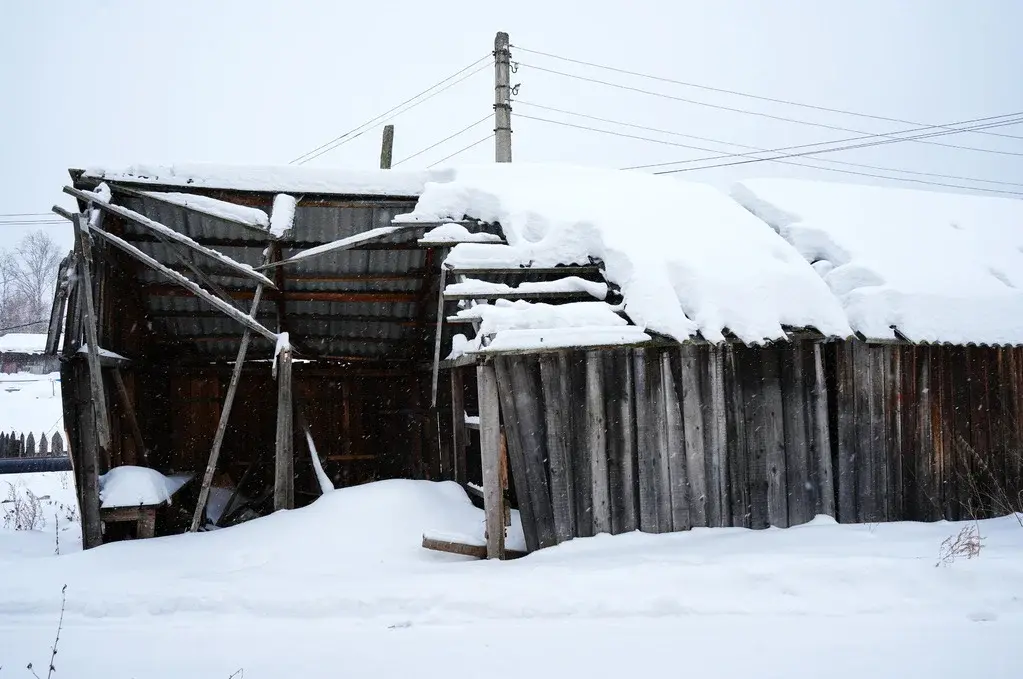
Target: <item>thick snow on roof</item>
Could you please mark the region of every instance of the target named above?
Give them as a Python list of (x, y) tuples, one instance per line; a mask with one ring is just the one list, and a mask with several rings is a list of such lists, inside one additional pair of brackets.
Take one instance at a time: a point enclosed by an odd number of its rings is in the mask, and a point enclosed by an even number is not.
[(0, 336), (0, 353), (10, 352), (15, 353), (36, 354), (44, 352), (47, 338), (46, 333), (10, 333), (5, 335)]
[(140, 164), (118, 169), (96, 167), (87, 169), (84, 176), (95, 179), (159, 185), (292, 193), (318, 193), (348, 195), (419, 196), (427, 181), (443, 181), (451, 176), (449, 171), (352, 170), (295, 166), (239, 166), (212, 164), (182, 164), (166, 166)]
[(268, 229), (270, 224), (268, 216), (265, 212), (259, 209), (240, 205), (200, 195), (171, 192), (142, 192), (146, 195), (161, 200), (188, 208), (193, 208), (210, 215), (241, 222), (264, 229)]
[(829, 335), (846, 336), (851, 333), (841, 308), (822, 280), (792, 246), (727, 196), (709, 186), (639, 173), (555, 165), (518, 164), (457, 167), (451, 180), (427, 184), (414, 212), (399, 219), (429, 221), (468, 217), (501, 223), (510, 246), (532, 265), (587, 264), (592, 256), (604, 260), (607, 278), (620, 286), (628, 315), (638, 326), (683, 340), (699, 333), (713, 341), (720, 341), (726, 328), (748, 343), (784, 338), (783, 326), (812, 326)]
[(893, 327), (912, 341), (964, 344), (1023, 344), (1023, 200), (798, 180), (768, 179), (740, 182), (733, 190), (733, 197), (773, 227), (814, 266), (843, 305), (853, 328), (870, 338), (895, 338)]

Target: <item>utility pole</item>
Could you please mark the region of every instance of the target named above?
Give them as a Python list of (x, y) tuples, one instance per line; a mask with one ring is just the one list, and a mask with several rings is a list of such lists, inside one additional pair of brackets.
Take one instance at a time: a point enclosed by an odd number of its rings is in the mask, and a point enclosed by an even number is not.
[(497, 32), (495, 39), (494, 51), (495, 63), (495, 126), (496, 162), (509, 164), (512, 160), (511, 145), (510, 62), (509, 35), (504, 32)]
[(380, 160), (380, 169), (391, 169), (394, 134), (394, 125), (387, 124), (383, 129), (383, 133)]

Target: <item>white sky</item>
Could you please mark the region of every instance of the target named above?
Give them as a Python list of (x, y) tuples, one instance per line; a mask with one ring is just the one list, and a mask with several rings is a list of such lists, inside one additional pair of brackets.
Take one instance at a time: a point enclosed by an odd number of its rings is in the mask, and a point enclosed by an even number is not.
[[(187, 162), (283, 164), (402, 101), (491, 51), (496, 30), (508, 30), (513, 44), (661, 76), (767, 96), (934, 124), (1023, 111), (1019, 69), (1023, 61), (1023, 4), (1014, 0), (860, 0), (856, 2), (770, 1), (560, 2), (556, 0), (395, 2), (205, 2), (67, 1), (9, 3), (5, 6), (0, 54), (0, 213), (44, 213), (55, 202), (71, 205), (60, 193), (68, 167)], [(523, 67), (514, 76), (521, 100), (641, 125), (770, 148), (855, 135), (726, 112), (566, 79)], [(702, 143), (571, 118), (518, 105), (513, 116), (515, 161), (561, 161), (615, 167), (698, 157), (709, 154), (566, 128), (514, 117), (524, 113), (686, 143)], [(493, 110), (492, 71), (486, 70), (396, 119), (395, 161), (451, 134)], [(850, 161), (1023, 184), (1023, 156), (996, 155), (906, 143), (829, 156)], [(512, 50), (515, 60), (693, 99), (872, 132), (897, 130), (903, 126), (712, 93), (562, 63)], [(784, 175), (861, 182), (869, 179), (765, 163), (676, 175), (723, 184), (744, 176)], [(380, 132), (376, 130), (310, 163), (358, 168), (377, 166)], [(488, 133), (487, 123), (401, 166), (422, 168)], [(1023, 153), (1023, 140), (964, 134), (934, 140)], [(490, 141), (460, 156), (458, 161), (491, 161), (494, 147)], [(0, 225), (0, 246), (10, 246), (25, 233), (22, 228)], [(69, 246), (69, 227), (42, 226)], [(1023, 136), (1023, 125), (995, 130)]]

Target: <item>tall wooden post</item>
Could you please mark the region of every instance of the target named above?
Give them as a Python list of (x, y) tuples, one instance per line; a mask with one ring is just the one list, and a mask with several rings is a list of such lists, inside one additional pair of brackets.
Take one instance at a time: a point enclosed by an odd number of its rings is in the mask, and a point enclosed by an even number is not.
[(383, 129), (380, 162), (380, 169), (391, 169), (393, 148), (394, 132), (394, 125), (385, 125)]
[(486, 526), (487, 558), (503, 559), (505, 551), (504, 538), (504, 516), (502, 483), (500, 467), (501, 449), (501, 433), (498, 386), (495, 368), (492, 363), (481, 363), (477, 367), (480, 427), (480, 441)]
[(294, 508), (294, 476), (293, 421), (292, 358), (292, 350), (290, 346), (285, 346), (279, 352), (277, 358), (278, 403), (275, 461), (274, 510)]
[(511, 95), (510, 76), (510, 42), (508, 34), (503, 31), (496, 34), (494, 47), (495, 67), (495, 156), (496, 162), (510, 163), (512, 159), (511, 148), (511, 108), (510, 99)]
[(466, 460), (466, 452), (467, 440), (465, 422), (465, 413), (463, 379), (462, 369), (455, 367), (450, 370), (450, 379), (452, 396), (451, 401), (452, 428), (453, 434), (453, 477), (456, 482), (462, 484), (467, 483)]
[(105, 394), (99, 358), (98, 321), (96, 314), (91, 271), (92, 254), (87, 215), (77, 214), (74, 232), (77, 250), (82, 253), (79, 263), (81, 312), (86, 333), (88, 369), (94, 423), (93, 436), (83, 442), (83, 475), (84, 487), (82, 491), (83, 507), (83, 546), (88, 549), (102, 543), (102, 531), (99, 509), (99, 461), (108, 458), (111, 439)]

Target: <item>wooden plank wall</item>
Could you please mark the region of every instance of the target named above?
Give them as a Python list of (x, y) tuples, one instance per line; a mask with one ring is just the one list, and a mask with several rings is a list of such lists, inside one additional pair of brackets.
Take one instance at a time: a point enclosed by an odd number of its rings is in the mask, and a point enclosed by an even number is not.
[(543, 355), (507, 356), (496, 360), (502, 412), (518, 503), (529, 550), (600, 532), (619, 533), (639, 529), (649, 532), (679, 531), (695, 526), (787, 526), (805, 522), (821, 511), (833, 511), (832, 464), (821, 351), (809, 342), (769, 348), (682, 346), (661, 349), (570, 351)]
[(897, 520), (956, 520), (1009, 513), (1011, 500), (1021, 493), (1021, 459), (1023, 448), (1023, 348), (1008, 348), (886, 345), (851, 342), (825, 346), (835, 377), (834, 405), (839, 432), (835, 435), (839, 520), (845, 522), (871, 522)]

